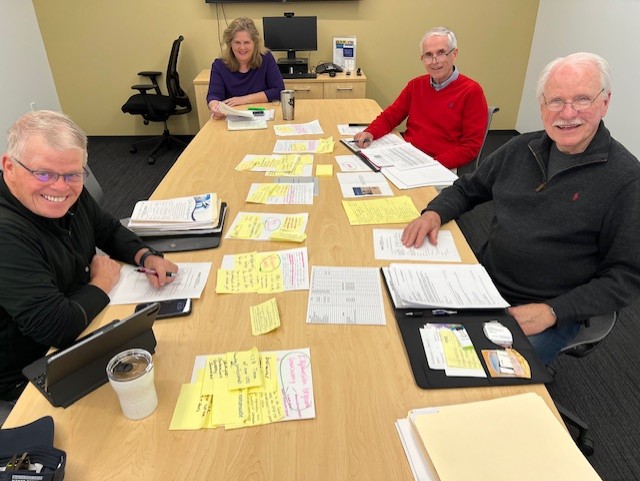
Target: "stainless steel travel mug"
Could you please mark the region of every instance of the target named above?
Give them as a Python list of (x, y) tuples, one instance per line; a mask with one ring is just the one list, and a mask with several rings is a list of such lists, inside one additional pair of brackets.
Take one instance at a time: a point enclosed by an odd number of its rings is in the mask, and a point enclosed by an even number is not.
[(282, 111), (283, 120), (294, 120), (295, 100), (295, 90), (281, 90), (280, 96)]

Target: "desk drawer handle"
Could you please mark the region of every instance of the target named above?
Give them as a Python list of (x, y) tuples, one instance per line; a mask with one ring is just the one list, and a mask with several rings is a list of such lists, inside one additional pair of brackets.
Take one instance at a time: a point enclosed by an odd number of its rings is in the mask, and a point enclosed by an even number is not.
[(353, 89), (353, 87), (337, 87), (337, 91), (352, 91)]
[(294, 91), (304, 92), (308, 92), (312, 89), (308, 88), (304, 89), (300, 88), (294, 88)]

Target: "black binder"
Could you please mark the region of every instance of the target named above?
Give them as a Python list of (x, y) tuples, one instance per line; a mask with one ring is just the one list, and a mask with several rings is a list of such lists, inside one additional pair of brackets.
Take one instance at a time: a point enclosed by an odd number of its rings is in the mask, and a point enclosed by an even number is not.
[(144, 243), (154, 249), (163, 252), (172, 252), (198, 250), (216, 248), (220, 246), (227, 209), (227, 204), (222, 201), (220, 211), (220, 223), (216, 232), (202, 233), (187, 233), (178, 235), (160, 236), (143, 236)]
[[(436, 316), (431, 308), (399, 309), (394, 308), (394, 315), (399, 327), (414, 378), (418, 386), (423, 389), (446, 388), (504, 386), (546, 383), (552, 381), (553, 377), (542, 362), (515, 319), (507, 314), (504, 309), (490, 310), (458, 310), (456, 314)], [(465, 327), (487, 376), (486, 378), (464, 377), (448, 377), (443, 370), (433, 370), (429, 368), (419, 329), (428, 323), (452, 323), (461, 324)], [(499, 377), (491, 377), (481, 352), (484, 349), (500, 349), (484, 335), (483, 328), (484, 321), (496, 320), (509, 328), (513, 337), (513, 347), (528, 361), (531, 371), (531, 379)], [(391, 303), (393, 304), (385, 276), (383, 275)]]

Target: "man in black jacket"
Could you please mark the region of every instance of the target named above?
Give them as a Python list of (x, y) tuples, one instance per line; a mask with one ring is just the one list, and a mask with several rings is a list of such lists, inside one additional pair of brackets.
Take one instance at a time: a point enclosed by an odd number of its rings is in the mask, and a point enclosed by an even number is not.
[[(23, 367), (45, 354), (50, 347), (69, 346), (109, 302), (108, 294), (119, 279), (120, 265), (116, 260), (153, 269), (158, 273), (147, 277), (152, 285), (159, 287), (172, 281), (166, 272), (177, 272), (177, 266), (146, 246), (142, 240), (101, 209), (82, 185), (86, 177), (87, 139), (82, 130), (63, 114), (50, 111), (36, 111), (24, 115), (9, 129), (7, 151), (2, 157), (3, 172), (0, 178), (0, 400), (16, 400), (27, 383), (21, 373)], [(114, 258), (96, 254), (96, 246)]]
[(550, 363), (577, 333), (581, 323), (592, 316), (610, 313), (631, 303), (640, 293), (640, 251), (637, 246), (640, 235), (640, 163), (627, 149), (611, 137), (602, 120), (607, 112), (611, 95), (609, 66), (603, 58), (589, 53), (577, 53), (552, 61), (543, 71), (538, 82), (538, 94), (544, 131), (525, 134), (513, 139), (485, 160), (471, 176), (464, 176), (430, 202), (421, 216), (406, 227), (402, 239), (405, 246), (420, 246), (426, 237), (435, 245), (440, 226), (485, 201), (493, 200), (495, 213), (488, 239), (479, 256), (499, 291), (510, 304), (509, 313), (516, 319), (544, 362)]

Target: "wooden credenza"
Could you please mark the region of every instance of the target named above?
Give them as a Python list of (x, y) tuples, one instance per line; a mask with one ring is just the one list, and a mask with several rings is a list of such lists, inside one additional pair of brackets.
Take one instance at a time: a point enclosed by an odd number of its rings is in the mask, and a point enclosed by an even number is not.
[[(285, 88), (295, 90), (297, 99), (351, 99), (366, 98), (366, 84), (367, 80), (364, 74), (358, 76), (354, 73), (347, 75), (344, 71), (331, 78), (328, 74), (322, 74), (314, 79), (285, 79)], [(196, 106), (200, 128), (209, 120), (210, 116), (206, 100), (209, 85), (210, 69), (203, 69), (193, 81), (196, 100)]]

